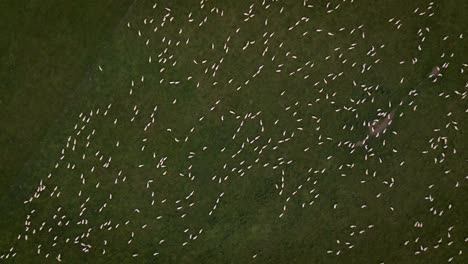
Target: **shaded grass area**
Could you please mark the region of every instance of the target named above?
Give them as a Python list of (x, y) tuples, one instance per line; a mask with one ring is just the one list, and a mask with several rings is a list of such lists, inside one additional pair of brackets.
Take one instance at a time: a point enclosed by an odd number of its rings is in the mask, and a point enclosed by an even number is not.
[(94, 87), (81, 85), (83, 81), (90, 78), (90, 67), (95, 61), (99, 51), (105, 50), (105, 44), (133, 1), (100, 1), (76, 2), (50, 1), (46, 2), (36, 1), (3, 1), (1, 10), (6, 14), (1, 18), (2, 28), (6, 28), (1, 38), (0, 71), (0, 103), (2, 113), (0, 117), (1, 128), (0, 133), (0, 161), (1, 173), (0, 180), (3, 187), (1, 199), (5, 217), (0, 218), (2, 229), (11, 224), (17, 215), (15, 208), (24, 197), (18, 195), (18, 188), (22, 189), (37, 179), (32, 175), (19, 179), (19, 173), (35, 153), (44, 146), (44, 138), (47, 134), (51, 125), (57, 122), (62, 123), (61, 119), (68, 119), (63, 114), (64, 109), (69, 109), (84, 101), (82, 96)]

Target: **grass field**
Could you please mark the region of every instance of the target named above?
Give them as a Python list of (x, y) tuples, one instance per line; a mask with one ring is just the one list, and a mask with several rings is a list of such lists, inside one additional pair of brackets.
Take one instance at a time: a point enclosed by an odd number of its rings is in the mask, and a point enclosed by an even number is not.
[[(349, 0), (335, 1), (145, 1), (33, 1), (0, 2), (0, 50), (0, 187), (0, 231), (0, 263), (428, 263), (467, 263), (468, 226), (467, 149), (467, 28), (464, 17), (468, 10), (468, 2), (459, 0), (437, 2)], [(391, 123), (376, 137), (369, 129), (374, 122), (382, 122), (393, 112)]]

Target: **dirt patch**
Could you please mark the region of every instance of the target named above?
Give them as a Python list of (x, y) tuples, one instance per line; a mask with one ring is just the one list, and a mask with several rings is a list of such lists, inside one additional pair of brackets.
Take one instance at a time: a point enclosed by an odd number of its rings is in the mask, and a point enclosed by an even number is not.
[(369, 127), (369, 135), (377, 137), (391, 124), (395, 114), (395, 110), (392, 111), (392, 112), (382, 119), (373, 123), (374, 124)]

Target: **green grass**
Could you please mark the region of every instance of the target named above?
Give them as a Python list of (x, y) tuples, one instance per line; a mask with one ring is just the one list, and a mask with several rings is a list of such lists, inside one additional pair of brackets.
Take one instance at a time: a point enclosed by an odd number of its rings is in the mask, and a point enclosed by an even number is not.
[[(342, 2), (339, 10), (326, 14), (326, 2), (311, 3), (314, 8), (305, 8), (297, 1), (272, 2), (268, 9), (254, 5), (255, 18), (242, 22), (251, 3), (244, 1), (208, 2), (201, 10), (198, 1), (173, 1), (153, 9), (150, 1), (20, 2), (4, 4), (1, 28), (7, 28), (0, 42), (0, 103), (2, 111), (0, 137), (1, 198), (0, 253), (6, 253), (13, 245), (16, 258), (5, 260), (14, 263), (56, 262), (58, 253), (66, 263), (412, 263), (446, 262), (453, 255), (455, 263), (463, 263), (467, 258), (457, 252), (465, 247), (468, 194), (464, 176), (466, 165), (466, 100), (453, 91), (464, 92), (466, 79), (460, 70), (467, 54), (461, 34), (467, 32), (462, 18), (468, 6), (462, 0), (434, 4), (435, 16), (413, 15), (414, 8), (426, 9), (428, 3), (395, 0), (388, 2), (362, 1)], [(379, 111), (391, 111), (400, 101), (404, 102), (389, 130), (382, 138), (369, 140), (368, 149), (358, 148), (351, 154), (350, 149), (338, 142), (357, 142), (368, 132), (361, 122), (373, 120)], [(442, 146), (424, 155), (421, 151), (430, 149), (429, 139), (447, 136), (446, 162), (434, 165), (433, 157), (441, 158)], [(434, 66), (450, 62), (442, 77), (434, 84), (427, 76)], [(47, 187), (39, 199), (23, 204), (35, 191), (41, 178)], [(59, 227), (53, 217), (59, 207), (70, 223)], [(420, 51), (418, 29), (430, 28)], [(174, 20), (161, 28), (160, 24), (167, 11), (169, 7)], [(32, 209), (31, 228), (25, 233), (24, 221)], [(274, 184), (280, 185), (284, 169), (285, 186), (281, 196)], [(442, 217), (431, 215), (430, 207), (445, 211)], [(459, 131), (444, 126), (451, 120), (458, 122)], [(212, 215), (208, 214), (222, 191), (223, 196)], [(82, 253), (80, 242), (92, 245), (90, 252)], [(403, 23), (400, 29), (388, 21), (392, 16)], [(212, 66), (222, 58), (223, 62), (214, 77)], [(222, 17), (210, 11), (214, 6), (225, 10)], [(420, 245), (429, 246), (429, 251), (414, 255)], [(198, 238), (183, 246), (190, 233), (197, 234)], [(80, 217), (80, 209), (88, 196), (87, 211)], [(73, 239), (88, 232), (89, 236), (74, 244)], [(38, 230), (44, 220), (52, 231)], [(154, 123), (145, 131), (155, 106)], [(111, 219), (112, 230), (99, 227)], [(432, 248), (442, 236), (445, 240), (438, 249)], [(288, 31), (303, 16), (310, 18)], [(373, 66), (368, 72), (360, 73), (364, 64)], [(155, 166), (164, 156), (166, 168)], [(423, 198), (430, 194), (436, 199), (432, 204)], [(222, 48), (230, 35), (228, 54)], [(414, 228), (415, 221), (423, 221), (424, 228)], [(86, 118), (93, 114), (89, 123), (79, 118), (81, 112)], [(373, 57), (366, 55), (373, 46), (377, 54)], [(272, 33), (266, 54), (264, 41)], [(365, 103), (357, 105), (350, 101), (365, 99)], [(202, 27), (197, 26), (206, 16), (208, 22)], [(406, 96), (414, 88), (419, 96)], [(450, 94), (449, 98), (439, 97), (441, 91)], [(190, 11), (195, 22), (190, 23), (187, 17)], [(256, 42), (242, 50), (248, 40)], [(262, 64), (262, 73), (252, 77)], [(455, 227), (448, 239), (447, 228)], [(89, 224), (75, 224), (85, 218)], [(184, 199), (193, 189), (194, 197)], [(280, 219), (284, 204), (288, 209)], [(102, 167), (111, 156), (109, 167)], [(41, 244), (41, 256), (35, 253)]]

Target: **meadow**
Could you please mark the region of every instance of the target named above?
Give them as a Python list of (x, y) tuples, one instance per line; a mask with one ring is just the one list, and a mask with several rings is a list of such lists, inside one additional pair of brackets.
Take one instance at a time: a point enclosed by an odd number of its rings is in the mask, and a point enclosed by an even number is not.
[[(354, 0), (331, 1), (141, 1), (31, 1), (0, 3), (4, 35), (0, 39), (0, 146), (0, 211), (0, 263), (427, 263), (466, 263), (468, 237), (467, 134), (466, 26), (464, 22), (468, 2), (458, 0), (440, 2), (395, 0), (389, 1)], [(382, 132), (373, 133), (373, 125), (386, 119), (392, 119)]]

